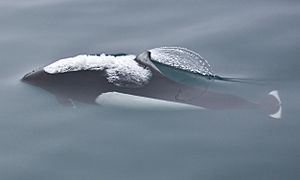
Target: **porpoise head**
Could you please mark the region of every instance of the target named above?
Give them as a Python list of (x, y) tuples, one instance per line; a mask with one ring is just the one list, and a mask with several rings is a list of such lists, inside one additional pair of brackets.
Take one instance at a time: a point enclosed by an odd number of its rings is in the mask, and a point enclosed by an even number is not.
[(49, 65), (32, 71), (26, 74), (22, 79), (23, 82), (42, 88), (57, 96), (63, 96), (70, 97), (77, 100), (80, 96), (92, 102), (99, 94), (112, 91), (121, 91), (125, 89), (142, 87), (149, 82), (153, 74), (148, 64), (146, 63), (147, 57), (141, 55), (139, 59), (134, 55), (120, 55), (116, 56), (112, 55), (100, 54), (102, 55), (81, 55), (69, 58), (61, 59)]

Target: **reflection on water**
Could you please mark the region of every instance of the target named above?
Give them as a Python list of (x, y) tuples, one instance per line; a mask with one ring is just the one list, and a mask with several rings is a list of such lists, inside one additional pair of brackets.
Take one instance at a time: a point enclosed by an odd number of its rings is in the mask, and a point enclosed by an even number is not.
[[(173, 2), (166, 0), (159, 3), (147, 1), (90, 1), (30, 1), (26, 2), (14, 0), (0, 3), (1, 34), (0, 39), (1, 58), (0, 75), (2, 85), (0, 89), (0, 175), (1, 179), (297, 179), (300, 175), (298, 171), (299, 163), (299, 122), (297, 116), (299, 109), (299, 40), (299, 3), (295, 1), (233, 1), (228, 2), (196, 1)], [(208, 89), (221, 93), (228, 93), (257, 102), (274, 89), (279, 90), (283, 107), (283, 120), (277, 121), (267, 117), (263, 111), (237, 109), (221, 111), (204, 110), (146, 110), (122, 109), (77, 103), (77, 108), (68, 108), (59, 104), (53, 95), (43, 90), (20, 82), (21, 77), (28, 71), (48, 64), (54, 60), (79, 54), (114, 53), (129, 53), (138, 54), (145, 50), (162, 46), (180, 46), (195, 50), (211, 63), (215, 73), (228, 77), (242, 77), (267, 82), (261, 85), (251, 85), (229, 82), (216, 82), (209, 85)]]

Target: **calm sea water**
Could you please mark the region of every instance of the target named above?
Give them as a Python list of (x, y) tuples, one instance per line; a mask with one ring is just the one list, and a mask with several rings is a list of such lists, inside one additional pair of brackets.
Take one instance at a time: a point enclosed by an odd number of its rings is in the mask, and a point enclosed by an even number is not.
[[(79, 179), (154, 180), (243, 179), (300, 179), (300, 173), (300, 122), (297, 114), (300, 110), (300, 60), (300, 2), (291, 0), (219, 1), (191, 0), (179, 2), (168, 0), (161, 1), (121, 0), (89, 0), (85, 1), (73, 0), (5, 0), (0, 3), (0, 50), (1, 54), (0, 77), (0, 180)], [(267, 82), (262, 85), (248, 85), (237, 83), (224, 83), (217, 87), (219, 91), (225, 90), (245, 97), (257, 99), (274, 89), (279, 90), (283, 105), (283, 119), (275, 120), (256, 110), (227, 110), (221, 111), (203, 110), (129, 110), (94, 106), (82, 104), (76, 109), (68, 108), (59, 104), (54, 96), (42, 90), (20, 82), (20, 78), (27, 72), (37, 67), (48, 64), (54, 60), (79, 54), (124, 52), (137, 54), (145, 50), (160, 46), (183, 46), (198, 52), (210, 62), (215, 73), (226, 76), (247, 78)]]

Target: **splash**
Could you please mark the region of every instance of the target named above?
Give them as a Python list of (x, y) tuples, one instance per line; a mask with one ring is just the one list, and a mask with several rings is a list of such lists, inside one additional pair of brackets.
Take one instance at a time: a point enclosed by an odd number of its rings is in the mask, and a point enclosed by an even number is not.
[(44, 68), (45, 72), (52, 74), (56, 74), (70, 72), (86, 70), (105, 70), (107, 75), (108, 82), (112, 83), (117, 86), (125, 87), (138, 87), (142, 86), (147, 83), (150, 79), (152, 75), (150, 70), (141, 66), (134, 60), (136, 56), (134, 55), (123, 55), (117, 56), (102, 54), (100, 55), (80, 55), (73, 57), (69, 58), (61, 59), (45, 67)]
[(160, 48), (156, 48), (149, 50), (151, 54), (151, 58), (152, 60), (162, 64), (174, 67), (179, 69), (184, 70), (191, 72), (200, 74), (204, 76), (214, 76), (214, 75), (210, 66), (207, 61), (203, 58), (197, 53), (188, 49), (179, 47), (158, 47)]

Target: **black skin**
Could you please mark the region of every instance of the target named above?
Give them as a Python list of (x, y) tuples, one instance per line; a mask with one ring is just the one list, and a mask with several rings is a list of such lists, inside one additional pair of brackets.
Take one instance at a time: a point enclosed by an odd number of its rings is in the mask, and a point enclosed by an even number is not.
[[(150, 58), (150, 53), (148, 52), (142, 56), (138, 56), (135, 60), (142, 66), (144, 66), (150, 69), (152, 73), (152, 77), (148, 83), (140, 87), (123, 87), (117, 86), (107, 81), (105, 70), (90, 70), (52, 74), (46, 73), (42, 68), (31, 72), (25, 75), (22, 80), (25, 82), (41, 88), (55, 95), (62, 104), (69, 105), (71, 104), (70, 99), (81, 102), (92, 104), (96, 104), (95, 99), (103, 93), (110, 92), (116, 92), (145, 97), (157, 99), (183, 103), (202, 107), (210, 109), (227, 109), (250, 108), (257, 108), (259, 104), (251, 102), (237, 96), (227, 94), (223, 94), (209, 91), (204, 88), (195, 87), (180, 83), (170, 79), (165, 76), (158, 70), (154, 67), (143, 62), (141, 58)], [(278, 107), (274, 106), (267, 112), (276, 112)], [(120, 56), (124, 54), (116, 54)], [(272, 102), (272, 104), (276, 104), (276, 102)]]
[[(42, 68), (27, 74), (23, 77), (23, 81), (46, 90), (56, 96), (59, 101), (66, 103), (70, 99), (86, 103), (95, 104), (95, 100), (100, 94), (108, 92), (117, 92), (139, 96), (164, 100), (183, 103), (213, 109), (220, 109), (250, 107), (254, 107), (257, 105), (233, 95), (215, 93), (206, 91), (205, 89), (197, 88), (179, 83), (169, 79), (156, 70), (148, 66), (152, 72), (152, 77), (148, 83), (141, 87), (119, 87), (107, 81), (105, 71), (98, 71), (89, 70), (56, 74), (52, 74), (46, 73)], [(142, 66), (147, 66), (138, 60), (137, 60)]]

